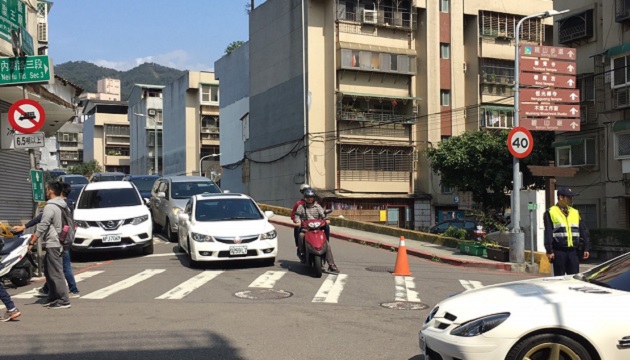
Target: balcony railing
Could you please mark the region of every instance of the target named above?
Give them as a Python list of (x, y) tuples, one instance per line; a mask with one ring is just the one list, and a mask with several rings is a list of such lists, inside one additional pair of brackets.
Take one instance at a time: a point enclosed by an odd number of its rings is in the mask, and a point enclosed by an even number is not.
[(339, 116), (339, 120), (354, 121), (382, 122), (395, 123), (411, 124), (415, 123), (415, 117), (412, 115), (403, 115), (387, 113), (372, 112), (368, 112), (351, 110), (345, 111), (340, 111)]
[(387, 27), (401, 28), (408, 30), (415, 30), (417, 26), (416, 19), (413, 17), (414, 13), (406, 11), (393, 11), (389, 9), (385, 9), (371, 10), (367, 9), (357, 13), (358, 12), (343, 11), (339, 14), (338, 19), (372, 25), (377, 25)]

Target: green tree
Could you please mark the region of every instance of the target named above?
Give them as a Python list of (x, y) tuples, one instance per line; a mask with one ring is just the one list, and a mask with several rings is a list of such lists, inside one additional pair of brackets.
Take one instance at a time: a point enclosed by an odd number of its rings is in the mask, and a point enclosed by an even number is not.
[[(512, 190), (513, 170), (513, 159), (507, 147), (507, 139), (508, 131), (493, 132), (483, 130), (466, 132), (459, 136), (452, 137), (440, 143), (438, 147), (427, 149), (426, 154), (430, 161), (433, 172), (441, 176), (441, 184), (447, 187), (456, 188), (462, 191), (471, 191), (474, 201), (481, 204), (483, 211), (502, 209), (509, 204), (509, 198), (506, 193)], [(535, 154), (521, 161), (520, 169), (523, 174), (523, 187), (535, 189), (543, 187), (544, 179), (539, 177), (533, 177), (526, 165), (547, 165), (549, 160), (553, 159), (553, 151), (551, 145), (554, 133), (550, 132), (534, 133)]]
[(240, 41), (235, 41), (229, 44), (225, 50), (225, 54), (229, 54), (245, 43), (246, 42), (242, 41), (238, 40)]
[(96, 172), (102, 172), (102, 166), (95, 160), (75, 166), (69, 168), (68, 171), (69, 174), (77, 174), (82, 175), (88, 177), (92, 174)]

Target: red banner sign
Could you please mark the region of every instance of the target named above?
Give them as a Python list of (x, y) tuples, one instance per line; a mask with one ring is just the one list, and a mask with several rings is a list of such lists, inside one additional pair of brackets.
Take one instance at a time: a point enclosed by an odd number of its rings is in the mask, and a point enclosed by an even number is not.
[(522, 72), (519, 76), (519, 81), (521, 85), (537, 86), (544, 87), (572, 88), (575, 88), (576, 84), (576, 76), (560, 75), (547, 74), (533, 73), (526, 73)]
[(521, 102), (532, 102), (555, 103), (579, 103), (580, 99), (580, 90), (556, 89), (530, 89), (520, 88), (519, 98)]
[(560, 61), (552, 59), (543, 59), (527, 58), (521, 57), (519, 60), (519, 67), (521, 71), (530, 71), (542, 73), (565, 74), (573, 75), (576, 74), (576, 70), (577, 68), (575, 63), (566, 61)]
[(519, 110), (521, 116), (532, 117), (580, 117), (580, 109), (579, 105), (548, 104), (528, 104), (522, 103)]
[(531, 57), (546, 58), (563, 59), (568, 60), (576, 60), (577, 56), (576, 57), (577, 52), (575, 48), (571, 48), (550, 46), (528, 45), (519, 45), (519, 54), (523, 56)]
[(519, 125), (529, 130), (542, 131), (580, 131), (580, 119), (565, 119), (549, 118), (543, 119), (539, 118), (535, 119), (522, 117), (521, 116)]

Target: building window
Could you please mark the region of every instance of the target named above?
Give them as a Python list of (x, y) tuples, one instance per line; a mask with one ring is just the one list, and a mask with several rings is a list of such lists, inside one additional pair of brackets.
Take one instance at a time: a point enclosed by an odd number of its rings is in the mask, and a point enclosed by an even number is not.
[(60, 132), (57, 134), (57, 138), (58, 142), (78, 142), (78, 134), (76, 133), (64, 133)]
[(445, 13), (449, 12), (450, 4), (450, 0), (440, 0), (440, 11)]
[(441, 43), (440, 46), (440, 50), (441, 58), (444, 59), (449, 59), (450, 57), (450, 44), (446, 43)]
[(505, 129), (513, 127), (514, 115), (514, 107), (509, 107), (487, 106), (481, 108), (482, 122), (482, 126), (489, 128), (496, 128)]
[(592, 204), (574, 204), (571, 206), (578, 210), (581, 218), (581, 222), (582, 222), (586, 225), (587, 229), (594, 229), (598, 228), (598, 213), (596, 210), (596, 205)]
[(106, 125), (106, 135), (111, 136), (129, 136), (130, 134), (130, 130), (129, 126), (111, 125)]
[(450, 91), (448, 90), (441, 90), (440, 96), (440, 100), (441, 106), (450, 106)]
[(218, 104), (219, 102), (219, 87), (218, 85), (214, 85), (202, 84), (201, 87), (201, 103), (211, 103)]
[(626, 85), (630, 80), (630, 63), (630, 55), (626, 55), (628, 56), (624, 56), (612, 59), (613, 75), (613, 80), (612, 87), (621, 87)]
[(557, 166), (562, 167), (580, 166), (589, 165), (595, 165), (597, 156), (595, 142), (595, 138), (579, 138), (577, 139), (571, 139), (564, 141), (559, 141), (553, 144), (556, 148), (556, 160)]

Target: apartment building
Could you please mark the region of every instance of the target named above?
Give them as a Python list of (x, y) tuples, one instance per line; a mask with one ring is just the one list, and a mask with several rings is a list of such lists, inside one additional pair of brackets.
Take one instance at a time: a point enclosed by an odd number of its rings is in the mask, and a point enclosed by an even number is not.
[[(221, 164), (226, 168), (242, 168), (241, 184), (259, 201), (282, 206), (293, 205), (301, 183), (309, 183), (336, 214), (355, 219), (410, 228), (426, 228), (438, 220), (440, 214), (463, 212), (468, 202), (458, 202), (460, 194), (442, 188), (423, 153), (426, 148), (452, 136), (482, 128), (508, 129), (513, 125), (514, 29), (518, 20), (527, 15), (552, 9), (552, 1), (536, 0), (527, 3), (491, 1), (452, 2), (448, 0), (432, 1), (366, 0), (290, 1), (268, 0), (250, 13), (250, 36), (247, 58), (249, 65), (249, 109), (243, 127), (244, 155), (242, 160)], [(540, 44), (551, 44), (551, 20), (526, 21), (523, 41)], [(225, 91), (233, 84), (234, 76), (225, 79), (221, 73)], [(242, 55), (230, 61), (237, 63), (246, 57)], [(229, 54), (220, 60), (227, 60), (237, 54)]]
[(135, 84), (129, 97), (128, 102), (129, 107), (128, 114), (128, 118), (130, 126), (130, 173), (134, 175), (151, 174), (160, 174), (162, 169), (162, 148), (163, 102), (162, 91), (165, 86), (157, 85)]
[(577, 86), (580, 91), (580, 112), (581, 118), (580, 131), (557, 133), (555, 144), (555, 166), (576, 168), (578, 172), (571, 178), (557, 177), (556, 184), (569, 186), (580, 195), (574, 198), (574, 206), (579, 209), (582, 219), (589, 228), (630, 228), (630, 119), (630, 74), (627, 70), (630, 63), (630, 41), (624, 40), (630, 24), (630, 2), (622, 0), (556, 0), (553, 7), (557, 10), (570, 10), (555, 19), (555, 45), (577, 48), (577, 67), (578, 75)]
[[(0, 134), (0, 183), (2, 183), (3, 195), (0, 201), (0, 221), (5, 224), (18, 224), (33, 217), (34, 213), (32, 187), (24, 180), (29, 178), (29, 170), (41, 166), (37, 162), (31, 163), (29, 153), (34, 152), (34, 158), (40, 157), (38, 153), (46, 151), (50, 155), (54, 147), (29, 150), (15, 148), (13, 133), (8, 122), (7, 113), (12, 104), (26, 97), (39, 103), (46, 114), (45, 124), (41, 130), (45, 137), (51, 137), (68, 121), (75, 116), (76, 98), (82, 91), (82, 89), (60, 77), (51, 75), (52, 83), (4, 83), (0, 88), (0, 111), (2, 115), (0, 119), (2, 130)], [(0, 29), (0, 67), (6, 70), (12, 66), (21, 67), (15, 59), (18, 56), (46, 55), (48, 47), (48, 18), (52, 3), (44, 1), (30, 1), (28, 5), (22, 1), (3, 2), (3, 25)], [(14, 47), (11, 31), (15, 29), (21, 29), (22, 44), (18, 47)], [(51, 64), (39, 64), (47, 67)]]
[(83, 124), (78, 122), (68, 122), (60, 128), (55, 137), (57, 154), (59, 164), (58, 168), (63, 169), (68, 169), (83, 163)]
[(97, 100), (95, 99), (82, 102), (84, 120), (84, 161), (88, 162), (96, 160), (103, 168), (104, 171), (115, 171), (129, 174), (130, 170), (130, 128), (128, 118), (128, 106), (126, 101), (117, 101)]
[(86, 92), (82, 93), (79, 99), (82, 101), (94, 99), (98, 100), (117, 101), (121, 101), (121, 87), (119, 79), (109, 78), (102, 78), (97, 81), (97, 93), (92, 93)]
[(217, 173), (222, 171), (219, 165), (219, 83), (213, 72), (203, 72), (189, 71), (163, 89), (163, 114), (165, 120), (163, 124), (164, 133), (168, 135), (163, 137), (163, 175), (196, 175), (209, 176), (211, 172)]

